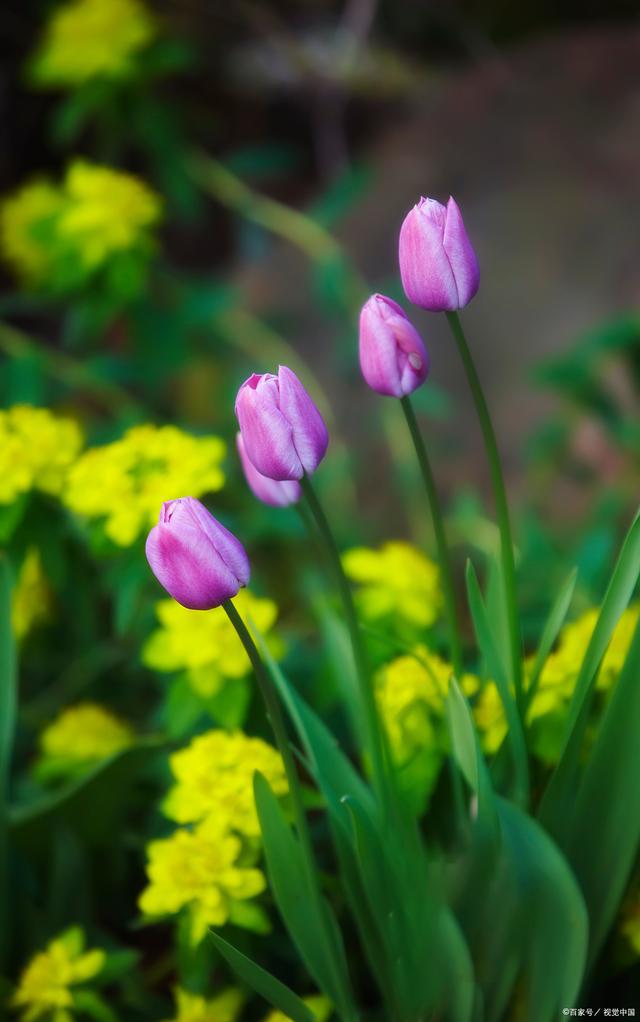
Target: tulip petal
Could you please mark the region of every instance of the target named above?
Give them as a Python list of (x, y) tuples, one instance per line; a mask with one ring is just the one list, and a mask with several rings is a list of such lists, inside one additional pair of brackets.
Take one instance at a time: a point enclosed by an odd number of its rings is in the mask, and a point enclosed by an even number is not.
[(451, 264), (443, 246), (444, 208), (433, 200), (423, 199), (420, 204), (414, 207), (407, 215), (401, 227), (399, 242), (399, 263), (403, 287), (409, 300), (420, 307), (432, 311), (453, 311), (459, 307), (456, 283)]
[(457, 303), (456, 308), (461, 308), (468, 304), (478, 291), (480, 276), (479, 266), (475, 252), (467, 234), (459, 207), (451, 196), (446, 207), (446, 219), (443, 240), (443, 245), (451, 266), (457, 289)]
[[(310, 474), (314, 472), (327, 450), (329, 439), (325, 423), (317, 407), (295, 374), (287, 366), (280, 366), (278, 373), (280, 411), (290, 425), (294, 447), (304, 472)], [(275, 477), (271, 472), (271, 478), (301, 478), (301, 474)], [(253, 464), (262, 471), (252, 456)], [(241, 424), (241, 428), (245, 437), (245, 432)]]
[(280, 408), (279, 379), (271, 374), (254, 375), (242, 385), (237, 396), (235, 410), (243, 437), (247, 456), (257, 470), (263, 475), (275, 480), (285, 480), (300, 479), (304, 474), (305, 469), (296, 446), (293, 426)]
[(226, 600), (236, 595), (240, 587), (239, 582), (218, 554), (214, 551), (206, 534), (194, 527), (181, 529), (179, 533), (170, 526), (160, 523), (150, 531), (146, 544), (146, 557), (157, 579), (173, 598), (188, 609), (205, 610), (218, 606)]
[(236, 439), (238, 452), (246, 480), (251, 490), (258, 499), (271, 506), (284, 507), (297, 503), (300, 499), (301, 491), (299, 483), (295, 480), (288, 480), (278, 481), (262, 475), (248, 458), (241, 433), (238, 433)]

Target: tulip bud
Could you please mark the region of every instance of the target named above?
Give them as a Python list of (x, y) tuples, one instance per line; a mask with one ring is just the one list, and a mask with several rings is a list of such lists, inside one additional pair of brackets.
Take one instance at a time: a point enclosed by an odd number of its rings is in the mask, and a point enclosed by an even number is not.
[(191, 496), (165, 502), (162, 506), (158, 524), (150, 531), (146, 544), (146, 556), (153, 573), (161, 584), (176, 601), (189, 609), (206, 610), (216, 607), (237, 594), (240, 588), (246, 586), (250, 573), (248, 557), (241, 543), (211, 515), (201, 502)]
[(246, 481), (255, 496), (264, 503), (276, 507), (285, 507), (298, 502), (301, 496), (300, 484), (295, 480), (289, 480), (277, 481), (261, 474), (254, 466), (247, 456), (242, 436), (239, 432), (236, 438), (237, 448)]
[(467, 305), (477, 292), (479, 285), (479, 268), (476, 256), (466, 232), (460, 210), (451, 196), (446, 207), (432, 199), (424, 198), (408, 213), (401, 227), (399, 243), (400, 272), (405, 293), (411, 302), (429, 311), (454, 311)]
[(400, 398), (410, 394), (422, 384), (428, 375), (429, 361), (422, 339), (399, 305), (383, 295), (375, 294), (369, 298), (361, 310), (359, 346), (360, 365), (363, 376), (369, 387), (380, 394)]
[(280, 366), (277, 374), (252, 375), (241, 387), (237, 396), (235, 408), (247, 458), (262, 475), (276, 481), (297, 480), (313, 473), (324, 456), (328, 445), (328, 433), (320, 412), (295, 374), (288, 367)]

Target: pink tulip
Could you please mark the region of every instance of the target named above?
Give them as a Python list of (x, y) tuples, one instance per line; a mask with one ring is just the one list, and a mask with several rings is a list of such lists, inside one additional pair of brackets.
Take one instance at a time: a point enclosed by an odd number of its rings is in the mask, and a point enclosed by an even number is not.
[(425, 381), (429, 370), (429, 361), (427, 352), (420, 336), (398, 304), (383, 295), (375, 294), (366, 302), (361, 311), (359, 345), (360, 365), (363, 376), (368, 385), (379, 394), (400, 398), (410, 394)]
[(412, 303), (429, 311), (454, 311), (467, 305), (477, 292), (479, 285), (479, 268), (477, 258), (466, 232), (460, 210), (451, 196), (446, 207), (431, 198), (423, 198), (407, 215), (401, 227), (399, 243), (399, 258), (401, 278), (406, 295)]
[(239, 540), (218, 522), (197, 498), (187, 497), (165, 502), (162, 506), (158, 524), (151, 529), (146, 544), (146, 556), (153, 573), (164, 588), (176, 601), (189, 609), (206, 610), (216, 607), (234, 596), (249, 582), (250, 568), (247, 554)]
[(247, 484), (257, 498), (266, 504), (277, 507), (284, 507), (297, 503), (302, 495), (299, 483), (295, 480), (289, 480), (277, 481), (261, 474), (254, 466), (247, 456), (241, 434), (239, 432), (236, 439), (238, 452)]
[(328, 433), (320, 412), (295, 374), (288, 367), (280, 366), (277, 374), (252, 375), (241, 387), (237, 396), (235, 408), (247, 458), (261, 475), (277, 481), (296, 480), (313, 473), (324, 456), (328, 445)]

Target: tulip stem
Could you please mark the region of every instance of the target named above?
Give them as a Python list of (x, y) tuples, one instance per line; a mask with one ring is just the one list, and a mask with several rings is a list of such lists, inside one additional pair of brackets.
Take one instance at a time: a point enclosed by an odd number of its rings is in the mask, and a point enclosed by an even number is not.
[(400, 400), (419, 464), (430, 508), (440, 564), (446, 618), (449, 635), (450, 653), (455, 675), (459, 681), (463, 670), (462, 643), (459, 623), (457, 616), (452, 564), (444, 526), (444, 520), (433, 473), (425, 444), (409, 396), (405, 396)]
[(524, 709), (523, 694), (521, 638), (517, 607), (514, 552), (509, 512), (503, 474), (494, 429), (480, 380), (458, 314), (454, 312), (446, 312), (447, 319), (458, 348), (475, 405), (483, 436), (490, 472), (500, 536), (500, 553), (508, 628), (510, 640), (511, 671), (517, 703), (522, 714)]
[(370, 751), (373, 778), (384, 805), (389, 789), (389, 776), (385, 767), (385, 744), (380, 725), (371, 679), (371, 673), (365, 652), (350, 585), (344, 572), (339, 551), (326, 515), (308, 476), (304, 476), (299, 482), (327, 553), (333, 572), (343, 606), (346, 624), (350, 637), (360, 691), (360, 697), (365, 723), (367, 743)]
[[(307, 821), (301, 787), (293, 754), (287, 732), (279, 696), (273, 681), (265, 667), (262, 658), (249, 630), (231, 599), (221, 604), (242, 643), (250, 661), (265, 704), (267, 715), (279, 750), (282, 757), (289, 788), (297, 833), (300, 841), (309, 887), (315, 902), (316, 917), (321, 920), (326, 919), (326, 910), (320, 885), (310, 832)], [(332, 935), (325, 927), (323, 933), (328, 959), (332, 961)], [(340, 990), (340, 980), (331, 966), (336, 989)], [(353, 1021), (353, 1013), (345, 1009), (341, 1017)]]

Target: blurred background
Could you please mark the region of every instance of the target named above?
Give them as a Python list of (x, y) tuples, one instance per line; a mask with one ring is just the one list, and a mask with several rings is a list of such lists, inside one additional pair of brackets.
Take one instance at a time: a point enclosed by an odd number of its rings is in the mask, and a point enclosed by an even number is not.
[[(317, 637), (317, 580), (295, 509), (269, 510), (250, 497), (236, 460), (233, 402), (247, 375), (290, 364), (314, 396), (330, 424), (331, 448), (317, 479), (342, 547), (404, 539), (433, 550), (416, 467), (397, 404), (367, 391), (358, 370), (357, 325), (361, 303), (375, 290), (404, 302), (396, 263), (401, 220), (421, 195), (458, 200), (481, 265), (481, 291), (462, 315), (497, 427), (514, 513), (525, 643), (531, 650), (556, 589), (574, 563), (580, 570), (573, 611), (581, 613), (600, 601), (621, 538), (637, 503), (640, 477), (640, 14), (636, 0), (345, 0), (184, 0), (162, 3), (145, 0), (8, 0), (2, 11), (0, 194), (0, 545), (15, 585), (10, 610), (20, 662), (20, 706), (0, 702), (0, 739), (14, 740), (13, 775), (3, 784), (7, 755), (0, 761), (0, 887), (5, 809), (16, 868), (13, 948), (0, 948), (0, 974), (13, 976), (55, 933), (76, 922), (97, 939), (137, 949), (145, 982), (125, 976), (127, 1019), (166, 1015), (175, 975), (198, 989), (181, 930), (175, 966), (169, 927), (140, 930), (136, 907), (144, 882), (145, 840), (168, 831), (157, 807), (169, 781), (167, 750), (210, 727), (267, 734), (247, 676), (223, 636), (167, 609), (144, 560), (143, 543), (163, 498), (200, 495), (251, 550), (256, 618), (266, 632), (280, 616), (274, 649), (324, 714), (339, 702), (335, 679)], [(431, 355), (431, 376), (414, 400), (446, 506), (462, 605), (464, 557), (492, 554), (496, 541), (484, 451), (465, 380), (443, 318), (411, 309)], [(382, 610), (376, 665), (423, 640), (440, 654), (444, 647), (433, 567), (418, 549), (370, 552), (370, 605)], [(387, 590), (396, 578), (420, 591), (420, 615), (402, 618), (406, 593)], [(90, 699), (89, 719), (73, 713)], [(189, 656), (209, 650), (195, 668)]]

